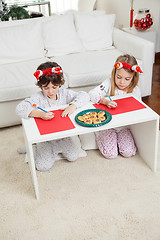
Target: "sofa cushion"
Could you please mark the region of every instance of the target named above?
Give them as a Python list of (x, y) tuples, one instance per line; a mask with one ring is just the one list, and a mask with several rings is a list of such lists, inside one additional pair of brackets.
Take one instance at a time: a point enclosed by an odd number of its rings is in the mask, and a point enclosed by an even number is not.
[(25, 62), (16, 63), (12, 64), (8, 64), (0, 65), (1, 80), (0, 93), (0, 102), (3, 102), (12, 100), (23, 99), (30, 96), (37, 91), (39, 91), (39, 89), (36, 85), (35, 87), (36, 79), (33, 75), (39, 65), (44, 62), (48, 61), (49, 60), (45, 58), (41, 58), (41, 59), (27, 61)]
[(15, 62), (26, 61), (30, 59), (35, 59), (44, 57), (44, 46), (42, 36), (41, 23), (35, 21), (33, 25), (33, 22), (30, 21), (27, 22), (25, 21), (20, 24), (19, 23), (12, 26), (4, 24), (4, 28), (2, 23), (1, 22), (0, 31), (0, 49), (1, 47), (0, 56), (0, 64), (14, 63)]
[[(40, 59), (32, 60), (18, 63), (2, 65), (0, 65), (1, 80), (0, 93), (0, 102), (3, 102), (12, 100), (23, 99), (27, 97), (29, 97), (36, 92), (40, 90), (35, 84), (37, 80), (36, 79), (33, 75), (39, 65), (45, 62), (49, 61), (49, 59), (47, 58), (42, 58)], [(65, 84), (63, 85), (67, 88), (68, 87), (68, 83), (66, 79), (67, 79), (64, 72), (64, 74)]]
[(84, 51), (84, 49), (76, 32), (73, 19), (73, 15), (72, 13), (68, 13), (60, 16), (56, 16), (52, 17), (43, 23), (43, 33), (44, 41), (46, 52), (46, 56), (49, 57), (69, 54), (72, 53)]
[(89, 15), (96, 15), (94, 14), (99, 15), (106, 14), (106, 11), (104, 10), (98, 10), (88, 11), (86, 12), (85, 10), (85, 12), (73, 10), (69, 10), (66, 12), (70, 12), (73, 13), (74, 17), (75, 18), (77, 14), (80, 15), (86, 15), (84, 16)]
[(115, 61), (118, 56), (124, 53), (116, 49), (109, 49), (111, 50), (99, 51), (87, 51), (84, 53), (79, 53), (67, 55), (62, 57), (58, 56), (54, 58), (50, 59), (57, 62), (62, 66), (68, 80), (68, 83), (69, 87), (78, 87), (92, 85), (96, 85), (102, 82), (106, 78), (109, 73), (110, 75)]
[(103, 14), (84, 14), (78, 13), (80, 14), (75, 14), (75, 24), (77, 32), (86, 50), (100, 50), (107, 49), (111, 47), (112, 47), (112, 36), (115, 19), (115, 14), (109, 14), (111, 15)]

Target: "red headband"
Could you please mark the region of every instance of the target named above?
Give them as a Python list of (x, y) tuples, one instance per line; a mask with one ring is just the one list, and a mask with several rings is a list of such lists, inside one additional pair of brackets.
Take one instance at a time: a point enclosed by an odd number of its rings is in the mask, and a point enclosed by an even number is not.
[(59, 67), (55, 67), (51, 68), (43, 70), (38, 70), (33, 74), (36, 78), (38, 82), (39, 81), (39, 77), (46, 75), (60, 74), (63, 73), (62, 69)]
[(139, 66), (138, 65), (134, 65), (132, 66), (125, 62), (118, 62), (114, 64), (114, 66), (116, 69), (120, 69), (124, 67), (125, 68), (126, 68), (135, 72), (143, 73), (143, 72)]

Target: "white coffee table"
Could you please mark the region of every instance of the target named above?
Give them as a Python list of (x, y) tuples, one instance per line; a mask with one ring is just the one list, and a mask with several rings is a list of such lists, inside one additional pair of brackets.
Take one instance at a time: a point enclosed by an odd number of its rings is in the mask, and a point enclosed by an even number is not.
[[(138, 150), (138, 152), (141, 157), (146, 163), (154, 172), (157, 171), (157, 161), (158, 147), (159, 125), (159, 115), (154, 112), (153, 110), (143, 103), (146, 107), (146, 108), (139, 110), (125, 113), (112, 116), (112, 120), (108, 123), (102, 126), (98, 127), (83, 127), (79, 125), (75, 122), (75, 117), (77, 113), (83, 110), (87, 109), (94, 108), (91, 102), (82, 108), (76, 110), (70, 117), (70, 118), (75, 126), (75, 128), (73, 129), (55, 133), (43, 135), (40, 135), (39, 131), (33, 118), (27, 119), (22, 119), (22, 124), (24, 132), (25, 143), (27, 151), (27, 159), (29, 163), (34, 187), (35, 191), (36, 198), (39, 199), (39, 191), (34, 159), (32, 145), (36, 143), (41, 142), (73, 136), (77, 135), (86, 134), (92, 132), (129, 125), (135, 139)], [(134, 96), (131, 94), (126, 95), (128, 96), (114, 97), (112, 99), (117, 99), (124, 98), (130, 96)], [(51, 110), (56, 110), (55, 108)]]

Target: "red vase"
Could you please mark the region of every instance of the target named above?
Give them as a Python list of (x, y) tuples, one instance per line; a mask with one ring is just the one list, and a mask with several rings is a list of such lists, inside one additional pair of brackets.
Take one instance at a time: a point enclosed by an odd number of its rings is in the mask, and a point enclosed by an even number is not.
[(132, 8), (130, 11), (130, 27), (134, 26), (133, 25), (133, 14), (134, 10)]

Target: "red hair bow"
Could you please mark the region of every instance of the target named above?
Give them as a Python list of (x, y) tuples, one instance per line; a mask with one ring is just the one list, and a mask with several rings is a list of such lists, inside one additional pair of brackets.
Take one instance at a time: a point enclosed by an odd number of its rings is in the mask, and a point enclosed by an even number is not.
[(131, 70), (135, 72), (143, 73), (143, 72), (139, 66), (138, 65), (134, 65), (132, 66), (125, 62), (118, 62), (114, 64), (114, 66), (116, 69), (120, 69), (124, 67), (125, 68)]
[(36, 78), (38, 82), (39, 81), (39, 77), (46, 75), (60, 74), (63, 73), (62, 69), (59, 67), (55, 67), (51, 68), (43, 70), (38, 70), (33, 74)]

